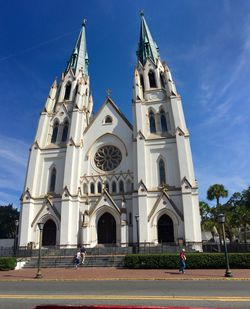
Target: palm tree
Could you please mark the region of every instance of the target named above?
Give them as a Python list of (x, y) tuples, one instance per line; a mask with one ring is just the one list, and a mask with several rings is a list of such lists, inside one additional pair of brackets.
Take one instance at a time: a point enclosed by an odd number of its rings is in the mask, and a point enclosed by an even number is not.
[[(207, 199), (212, 201), (212, 200), (216, 199), (215, 215), (218, 216), (218, 215), (220, 211), (220, 198), (224, 198), (228, 196), (228, 192), (224, 187), (222, 184), (213, 184), (215, 185), (210, 186), (207, 192)], [(221, 237), (221, 232), (219, 228), (219, 235), (220, 245), (222, 244)]]
[(224, 187), (222, 184), (215, 184), (211, 186), (210, 186), (207, 192), (207, 199), (212, 201), (212, 200), (216, 199), (216, 208), (219, 208), (220, 203), (219, 202), (220, 198), (224, 198), (228, 196), (228, 192)]

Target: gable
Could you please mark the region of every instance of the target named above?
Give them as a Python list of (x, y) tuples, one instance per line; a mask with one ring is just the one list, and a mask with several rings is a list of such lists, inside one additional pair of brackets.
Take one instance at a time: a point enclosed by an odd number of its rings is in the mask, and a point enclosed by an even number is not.
[[(86, 152), (86, 156), (89, 157), (90, 152), (95, 153), (98, 148), (102, 145), (112, 145), (119, 148), (122, 153), (123, 157), (127, 157), (130, 152), (132, 156), (132, 127), (126, 119), (122, 115), (112, 102), (108, 98), (97, 114), (93, 121), (84, 132), (83, 140), (84, 148)], [(105, 120), (108, 118), (108, 121)]]
[(182, 221), (184, 221), (184, 217), (182, 212), (175, 204), (169, 195), (163, 190), (156, 201), (148, 216), (148, 223), (154, 215), (155, 214), (162, 209), (164, 209), (164, 208), (169, 210), (176, 214), (181, 220)]
[(96, 203), (90, 210), (89, 214), (90, 216), (94, 213), (98, 211), (99, 209), (105, 206), (107, 209), (109, 208), (116, 213), (120, 214), (120, 210), (119, 208), (114, 201), (108, 192), (104, 189), (102, 196), (98, 199)]
[[(85, 134), (90, 130), (91, 130), (93, 126), (95, 127), (98, 125), (102, 125), (107, 124), (105, 125), (110, 125), (110, 129), (112, 129), (118, 125), (124, 127), (127, 132), (128, 128), (132, 135), (132, 132), (133, 128), (131, 124), (125, 116), (110, 98), (107, 98), (99, 110), (94, 117), (92, 121), (86, 129), (84, 133)], [(112, 123), (105, 123), (105, 119), (108, 115), (109, 116), (113, 119)]]

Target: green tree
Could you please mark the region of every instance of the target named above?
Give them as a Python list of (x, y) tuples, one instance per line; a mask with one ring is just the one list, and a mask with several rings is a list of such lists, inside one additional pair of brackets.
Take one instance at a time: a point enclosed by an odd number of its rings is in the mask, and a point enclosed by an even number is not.
[(244, 242), (247, 243), (247, 233), (248, 229), (250, 226), (250, 188), (249, 186), (247, 190), (243, 190), (242, 193), (235, 193), (234, 196), (238, 195), (237, 196), (237, 199), (233, 200), (235, 207), (235, 219), (236, 223), (243, 231), (244, 238)]
[[(228, 192), (224, 187), (222, 184), (215, 184), (211, 186), (210, 186), (207, 192), (207, 199), (212, 201), (213, 200), (215, 199), (216, 201), (216, 206), (214, 210), (213, 209), (213, 214), (216, 221), (217, 221), (218, 214), (221, 212), (220, 202), (220, 198), (224, 198), (228, 196)], [(218, 227), (220, 245), (222, 244), (221, 237), (221, 230), (219, 226), (217, 225), (219, 228)]]
[(213, 241), (214, 240), (215, 232), (215, 224), (213, 216), (211, 211), (211, 207), (205, 202), (204, 201), (200, 201), (199, 203), (201, 220), (201, 227), (202, 231), (210, 231), (212, 234)]
[(225, 225), (224, 223), (225, 229), (225, 233), (228, 238), (229, 238), (230, 242), (232, 242), (237, 233), (236, 232), (235, 227), (236, 229), (237, 225), (235, 213), (235, 209), (236, 209), (234, 205), (230, 203), (230, 199), (228, 202), (222, 205), (220, 205), (220, 212), (224, 214), (225, 216)]
[(248, 206), (250, 189), (249, 191), (249, 187), (247, 190), (243, 190), (242, 193), (238, 192), (234, 193), (227, 202), (227, 203), (221, 206), (221, 210), (225, 215), (226, 218), (225, 227), (227, 235), (232, 242), (233, 235), (239, 237), (240, 231), (243, 231), (244, 238), (244, 242), (247, 243), (247, 232), (250, 225), (250, 209)]
[(242, 194), (244, 201), (245, 206), (249, 209), (250, 209), (250, 187), (249, 185), (248, 189), (244, 190), (242, 193)]
[(14, 209), (12, 204), (10, 204), (5, 206), (0, 206), (0, 238), (14, 238), (15, 236), (15, 229), (16, 231), (15, 220), (19, 220), (19, 212), (15, 207)]
[(210, 231), (211, 225), (210, 227), (211, 217), (211, 209), (207, 202), (201, 201), (199, 203), (200, 208), (201, 224), (201, 229), (204, 231)]

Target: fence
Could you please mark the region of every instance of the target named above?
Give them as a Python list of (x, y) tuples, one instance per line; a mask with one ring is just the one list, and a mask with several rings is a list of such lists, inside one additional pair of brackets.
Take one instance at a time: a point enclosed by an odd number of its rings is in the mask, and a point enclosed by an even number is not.
[[(238, 253), (250, 252), (250, 243), (244, 244), (246, 243), (230, 243), (228, 244), (227, 245), (227, 251), (232, 253), (233, 252), (240, 252)], [(220, 244), (210, 243), (212, 244), (207, 243), (205, 244), (203, 244), (203, 252), (224, 252), (224, 246), (223, 244), (220, 248)]]
[[(142, 254), (159, 253), (166, 253), (177, 252), (184, 246), (179, 246), (175, 244), (168, 243), (164, 243), (156, 245), (149, 243), (144, 242), (139, 244), (135, 243), (123, 247), (111, 245), (105, 246), (100, 245), (92, 248), (87, 248), (87, 253), (90, 255), (119, 255), (134, 254), (138, 253)], [(14, 247), (0, 247), (0, 257), (9, 257), (14, 256), (22, 258), (27, 257), (38, 256), (38, 249), (28, 248), (18, 248), (15, 253)], [(78, 248), (67, 248), (49, 247), (47, 248), (42, 248), (42, 256), (74, 256)], [(250, 244), (234, 243), (227, 245), (228, 252), (250, 252)], [(207, 244), (203, 244), (203, 252), (224, 252), (224, 245), (221, 249), (219, 244)], [(186, 248), (188, 252), (189, 251), (195, 251), (187, 244)]]

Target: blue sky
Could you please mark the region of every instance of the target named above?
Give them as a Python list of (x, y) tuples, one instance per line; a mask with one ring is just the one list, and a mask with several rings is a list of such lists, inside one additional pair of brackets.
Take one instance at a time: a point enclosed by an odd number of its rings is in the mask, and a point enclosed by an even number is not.
[(135, 54), (139, 37), (140, 18), (139, 12), (143, 10), (153, 37), (160, 49), (161, 59), (168, 63), (182, 99), (187, 125), (191, 135), (191, 144), (196, 175), (200, 188), (200, 199), (204, 200), (209, 186), (215, 183), (222, 183), (229, 190), (229, 194), (246, 189), (250, 184), (249, 144), (250, 124), (249, 120), (250, 112), (250, 0), (177, 0), (173, 1), (157, 0), (153, 1), (115, 0), (68, 1), (62, 0), (46, 1), (1, 1), (0, 20), (0, 97), (1, 102), (0, 125), (0, 204), (12, 203), (19, 208), (19, 198), (23, 189), (29, 147), (33, 141), (38, 121), (39, 114), (42, 110), (51, 84), (55, 76), (60, 76), (65, 67), (79, 32), (82, 19), (87, 18), (87, 43), (90, 62), (89, 70), (94, 101), (94, 112), (98, 109), (105, 99), (107, 87), (112, 89), (112, 98), (131, 122), (132, 77), (136, 59)]

